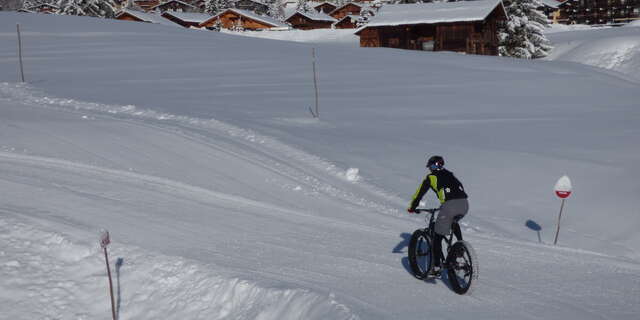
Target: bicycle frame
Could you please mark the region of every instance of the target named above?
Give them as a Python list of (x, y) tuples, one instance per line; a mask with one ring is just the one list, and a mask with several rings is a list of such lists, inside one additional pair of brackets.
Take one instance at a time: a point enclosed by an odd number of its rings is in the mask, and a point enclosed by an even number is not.
[[(435, 213), (441, 209), (439, 208), (434, 208), (430, 209), (416, 209), (414, 213), (419, 214), (423, 212), (427, 212), (429, 214), (427, 222), (427, 216), (425, 216), (425, 221), (427, 223), (427, 227), (423, 229), (428, 233), (431, 239), (435, 239)], [(447, 245), (447, 255), (453, 243), (453, 237), (455, 233), (457, 240), (462, 240), (462, 235), (457, 220), (454, 220), (450, 229), (449, 234), (443, 237)]]

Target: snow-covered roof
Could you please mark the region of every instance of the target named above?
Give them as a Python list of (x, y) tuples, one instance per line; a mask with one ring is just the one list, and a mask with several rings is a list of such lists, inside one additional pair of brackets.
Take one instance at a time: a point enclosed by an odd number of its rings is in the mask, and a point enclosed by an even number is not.
[[(214, 18), (215, 18), (225, 13), (230, 11), (240, 15), (244, 16), (253, 20), (261, 22), (270, 25), (274, 28), (288, 28), (288, 26), (282, 22), (270, 17), (266, 16), (262, 16), (255, 13), (251, 11), (241, 9), (233, 8), (229, 8), (210, 18)], [(208, 19), (206, 20), (212, 20)]]
[(376, 16), (372, 17), (369, 23), (358, 30), (357, 32), (367, 27), (380, 26), (392, 26), (414, 24), (429, 24), (466, 21), (482, 21), (498, 6), (502, 4), (502, 0), (479, 0), (477, 1), (466, 1), (439, 3), (407, 4), (387, 5), (383, 6)]
[(152, 13), (139, 11), (125, 8), (116, 15), (116, 19), (125, 14), (128, 14), (146, 22), (155, 23), (166, 25), (175, 25), (174, 23), (164, 18), (160, 15)]
[(54, 9), (59, 9), (59, 7), (55, 5), (47, 3), (41, 3), (43, 4), (34, 5), (27, 8), (25, 9), (28, 10), (33, 10), (39, 8), (48, 7)]
[(304, 16), (311, 20), (316, 21), (325, 21), (334, 22), (338, 21), (334, 18), (322, 12), (318, 12), (314, 10), (313, 10), (309, 12), (305, 12), (297, 11), (293, 13), (284, 20), (286, 20), (290, 19), (292, 17), (297, 14), (303, 15)]
[(347, 15), (345, 16), (337, 22), (340, 22), (347, 19), (351, 19), (352, 22), (359, 21), (357, 20), (361, 18), (361, 16), (355, 15)]
[(202, 23), (212, 18), (212, 16), (208, 14), (200, 13), (193, 13), (181, 12), (171, 11), (167, 11), (163, 13), (166, 15), (170, 15), (180, 20), (185, 22)]
[(325, 1), (321, 2), (311, 2), (310, 0), (309, 4), (314, 8), (316, 8), (322, 5), (327, 4), (337, 8), (339, 6), (334, 3), (329, 2)]
[(549, 0), (540, 0), (540, 1), (542, 4), (552, 8), (557, 8), (565, 1)]

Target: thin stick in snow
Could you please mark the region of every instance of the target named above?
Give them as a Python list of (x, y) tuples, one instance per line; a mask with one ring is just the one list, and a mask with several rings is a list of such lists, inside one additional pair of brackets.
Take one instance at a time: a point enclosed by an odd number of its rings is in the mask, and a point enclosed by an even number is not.
[(19, 63), (20, 68), (21, 82), (25, 82), (24, 72), (23, 67), (22, 50), (21, 35), (20, 30), (20, 26), (21, 25), (17, 24), (18, 45)]
[(311, 114), (312, 112), (313, 117), (318, 118), (319, 118), (318, 88), (317, 79), (316, 65), (316, 61), (315, 48), (312, 48), (312, 55), (313, 75), (315, 94), (315, 112), (310, 108)]

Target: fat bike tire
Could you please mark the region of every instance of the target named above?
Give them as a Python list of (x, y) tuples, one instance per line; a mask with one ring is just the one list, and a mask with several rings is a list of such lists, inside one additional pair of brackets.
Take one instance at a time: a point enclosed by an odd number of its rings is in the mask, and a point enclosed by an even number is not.
[(414, 276), (419, 279), (424, 279), (428, 276), (433, 264), (432, 240), (427, 231), (420, 229), (413, 232), (409, 245), (409, 251), (408, 253), (409, 263)]
[(470, 294), (477, 282), (478, 276), (478, 260), (474, 249), (467, 241), (457, 241), (451, 248), (447, 257), (447, 273), (449, 281), (454, 292), (461, 295)]

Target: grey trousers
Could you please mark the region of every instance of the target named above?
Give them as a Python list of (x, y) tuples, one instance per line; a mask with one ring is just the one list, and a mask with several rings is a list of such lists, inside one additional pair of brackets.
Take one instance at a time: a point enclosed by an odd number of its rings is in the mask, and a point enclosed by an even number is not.
[(461, 215), (463, 216), (467, 214), (469, 209), (468, 199), (454, 199), (445, 202), (442, 206), (436, 220), (435, 227), (435, 232), (440, 235), (445, 236), (449, 234), (450, 232), (454, 217)]

